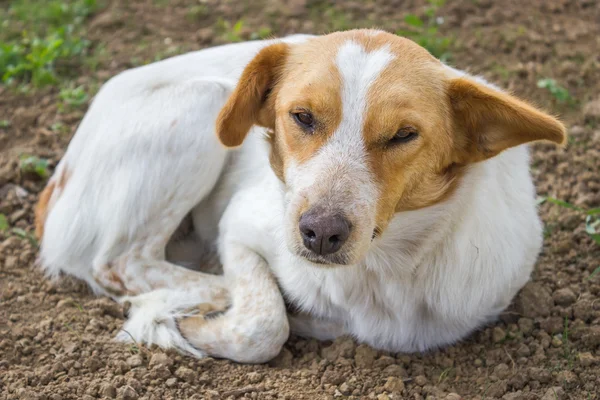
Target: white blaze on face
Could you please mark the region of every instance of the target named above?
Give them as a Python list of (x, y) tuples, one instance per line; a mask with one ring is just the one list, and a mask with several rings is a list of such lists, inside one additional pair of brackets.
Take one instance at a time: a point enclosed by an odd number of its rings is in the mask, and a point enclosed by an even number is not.
[[(378, 191), (369, 168), (363, 134), (364, 118), (368, 110), (367, 98), (371, 86), (394, 57), (386, 47), (368, 53), (361, 45), (353, 41), (348, 41), (339, 48), (336, 59), (336, 64), (342, 83), (341, 91), (342, 117), (340, 124), (332, 136), (310, 160), (300, 165), (291, 163), (286, 173), (291, 224), (296, 224), (299, 216), (294, 209), (307, 202), (309, 208), (317, 205), (335, 212), (342, 212), (352, 224), (353, 232), (347, 245), (356, 252), (363, 253), (370, 242), (374, 226)], [(295, 225), (290, 229), (298, 229)]]

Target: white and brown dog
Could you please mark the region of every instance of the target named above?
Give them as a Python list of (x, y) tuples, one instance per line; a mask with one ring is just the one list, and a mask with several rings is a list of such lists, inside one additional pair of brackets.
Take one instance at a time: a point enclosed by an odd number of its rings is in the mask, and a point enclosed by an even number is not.
[[(543, 240), (528, 163), (527, 142), (542, 140), (565, 143), (565, 128), (559, 121), (477, 78), (444, 65), (414, 42), (377, 30), (356, 30), (322, 36), (296, 35), (277, 40), (255, 41), (206, 49), (127, 71), (108, 81), (96, 97), (40, 199), (36, 213), (43, 269), (53, 276), (63, 272), (85, 280), (97, 292), (131, 304), (123, 337), (202, 355), (221, 357), (243, 362), (263, 362), (277, 355), (290, 332), (328, 340), (346, 334), (377, 348), (404, 352), (423, 351), (456, 342), (500, 313), (529, 278)], [(188, 215), (194, 229), (184, 241), (176, 240)], [(286, 302), (298, 312), (288, 315)]]

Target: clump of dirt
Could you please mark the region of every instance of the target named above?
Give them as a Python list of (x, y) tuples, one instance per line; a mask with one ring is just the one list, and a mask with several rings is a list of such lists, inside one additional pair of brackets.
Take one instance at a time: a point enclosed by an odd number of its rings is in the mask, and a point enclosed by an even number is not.
[[(328, 399), (333, 398), (410, 399), (599, 399), (600, 382), (600, 275), (592, 275), (599, 265), (600, 248), (585, 230), (585, 213), (546, 202), (539, 207), (546, 227), (546, 240), (531, 283), (523, 289), (499, 322), (475, 333), (461, 343), (429, 354), (389, 354), (344, 338), (329, 342), (291, 338), (279, 356), (268, 364), (251, 366), (208, 358), (199, 360), (154, 348), (116, 343), (112, 340), (123, 323), (122, 309), (108, 299), (93, 297), (84, 285), (68, 278), (54, 284), (45, 279), (35, 265), (37, 245), (31, 236), (34, 203), (45, 182), (19, 169), (19, 155), (31, 154), (50, 160), (50, 169), (58, 162), (84, 110), (58, 111), (58, 89), (52, 88), (25, 94), (0, 86), (0, 120), (10, 120), (9, 126), (0, 126), (0, 211), (14, 230), (0, 233), (0, 399), (235, 399)], [(532, 146), (532, 168), (538, 192), (587, 209), (600, 206), (600, 115), (598, 107), (600, 88), (600, 3), (590, 0), (571, 2), (561, 0), (531, 1), (455, 0), (438, 10), (440, 34), (453, 38), (450, 63), (484, 76), (520, 95), (562, 115), (570, 127), (571, 140), (565, 150), (542, 144)], [(176, 1), (136, 0), (112, 3), (89, 22), (89, 37), (101, 55), (93, 66), (83, 66), (76, 84), (92, 86), (127, 68), (161, 57), (234, 40), (246, 40), (269, 27), (275, 35), (303, 32), (317, 33), (357, 26), (377, 26), (392, 31), (402, 27), (405, 14), (423, 15), (429, 3), (422, 1), (331, 2), (263, 0), (243, 5), (238, 1)], [(551, 78), (569, 91), (571, 100), (562, 105), (548, 90), (537, 88), (538, 79)], [(240, 17), (244, 23), (233, 29)]]

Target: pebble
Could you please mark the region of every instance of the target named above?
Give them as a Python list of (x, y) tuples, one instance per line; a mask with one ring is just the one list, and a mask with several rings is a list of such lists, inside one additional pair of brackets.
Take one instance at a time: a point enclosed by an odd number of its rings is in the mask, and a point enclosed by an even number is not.
[(414, 378), (414, 380), (415, 384), (419, 386), (423, 386), (427, 384), (427, 378), (425, 377), (426, 376), (420, 375)]
[(137, 354), (130, 356), (126, 361), (126, 362), (129, 366), (133, 368), (141, 366), (143, 363), (143, 358), (138, 354)]
[(595, 363), (596, 361), (593, 355), (589, 352), (585, 352), (583, 353), (579, 353), (578, 356), (579, 363), (584, 367), (588, 367)]
[(565, 396), (565, 392), (563, 388), (559, 386), (555, 387), (554, 387), (547, 389), (547, 390), (541, 399), (542, 400), (561, 400), (566, 397)]
[(494, 327), (492, 333), (492, 339), (494, 343), (499, 343), (503, 341), (506, 337), (506, 333), (502, 328), (498, 327)]
[(362, 344), (357, 347), (355, 357), (356, 366), (359, 367), (367, 368), (372, 366), (374, 362), (377, 355), (377, 351), (366, 345)]
[(511, 373), (509, 366), (507, 364), (501, 363), (496, 366), (493, 371), (496, 376), (501, 379), (506, 379)]
[[(186, 367), (181, 366), (177, 369), (175, 373), (175, 376), (184, 381), (189, 383), (193, 382), (196, 376), (196, 373), (192, 370)], [(251, 374), (258, 374), (254, 372), (252, 372), (248, 374), (248, 378), (251, 379)], [(256, 383), (260, 381), (259, 379), (258, 381), (253, 382), (251, 383)]]
[(108, 397), (109, 399), (113, 399), (118, 396), (117, 395), (117, 390), (114, 386), (107, 382), (104, 382), (100, 387), (100, 394), (104, 397)]
[(151, 369), (160, 366), (165, 366), (169, 367), (169, 366), (173, 365), (173, 360), (163, 353), (157, 353), (153, 354), (149, 362), (149, 368)]
[(552, 297), (555, 303), (556, 304), (562, 306), (567, 306), (572, 304), (576, 301), (577, 297), (573, 291), (569, 288), (563, 288), (555, 291)]
[(395, 377), (389, 377), (386, 382), (384, 386), (384, 390), (394, 393), (399, 393), (403, 391), (405, 387), (404, 383), (401, 378)]
[(138, 399), (138, 395), (137, 392), (130, 386), (126, 385), (118, 389), (118, 398), (124, 400), (134, 400)]
[(165, 383), (167, 387), (174, 387), (177, 383), (177, 378), (168, 378)]
[(551, 296), (548, 290), (538, 282), (528, 282), (520, 292), (516, 299), (515, 304), (517, 310), (523, 317), (531, 318), (548, 316), (554, 304)]

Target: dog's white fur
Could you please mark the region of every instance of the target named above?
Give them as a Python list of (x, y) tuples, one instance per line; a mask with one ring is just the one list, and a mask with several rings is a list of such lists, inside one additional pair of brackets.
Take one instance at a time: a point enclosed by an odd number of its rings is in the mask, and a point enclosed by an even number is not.
[[(290, 165), (285, 172), (288, 185), (285, 189), (269, 165), (269, 148), (263, 128), (254, 127), (241, 148), (226, 150), (214, 134), (214, 122), (245, 67), (257, 52), (276, 39), (228, 45), (194, 52), (121, 73), (106, 83), (97, 95), (50, 182), (67, 174), (69, 183), (52, 193), (42, 243), (40, 263), (51, 276), (63, 272), (85, 280), (96, 292), (132, 303), (121, 337), (178, 349), (200, 356), (208, 354), (244, 362), (264, 362), (277, 354), (291, 332), (327, 340), (346, 333), (377, 348), (405, 352), (422, 351), (453, 343), (497, 316), (528, 280), (542, 243), (542, 227), (537, 214), (526, 146), (518, 146), (470, 167), (453, 196), (437, 205), (395, 215), (383, 235), (370, 243), (371, 230), (363, 229), (357, 252), (367, 254), (357, 264), (334, 268), (321, 268), (290, 251), (295, 242), (290, 226), (297, 223), (292, 211), (300, 193), (317, 196), (322, 191), (350, 190), (355, 194), (344, 206), (347, 213), (360, 214), (369, 227), (375, 211), (371, 200), (379, 194), (364, 163), (360, 118), (345, 117), (332, 138), (315, 157), (303, 165)], [(343, 115), (360, 116), (365, 106), (367, 88), (393, 56), (384, 48), (367, 54), (358, 44), (350, 42), (339, 50), (336, 62), (343, 81)], [(178, 267), (165, 260), (165, 245), (183, 218), (191, 212), (198, 241), (216, 243), (224, 274), (212, 275)], [(196, 306), (205, 304), (224, 314), (204, 317)], [(301, 314), (287, 316), (282, 294)], [(310, 36), (296, 35), (281, 39), (288, 43), (303, 42)], [(189, 246), (180, 258), (194, 259)], [(466, 74), (447, 68), (455, 77)]]

